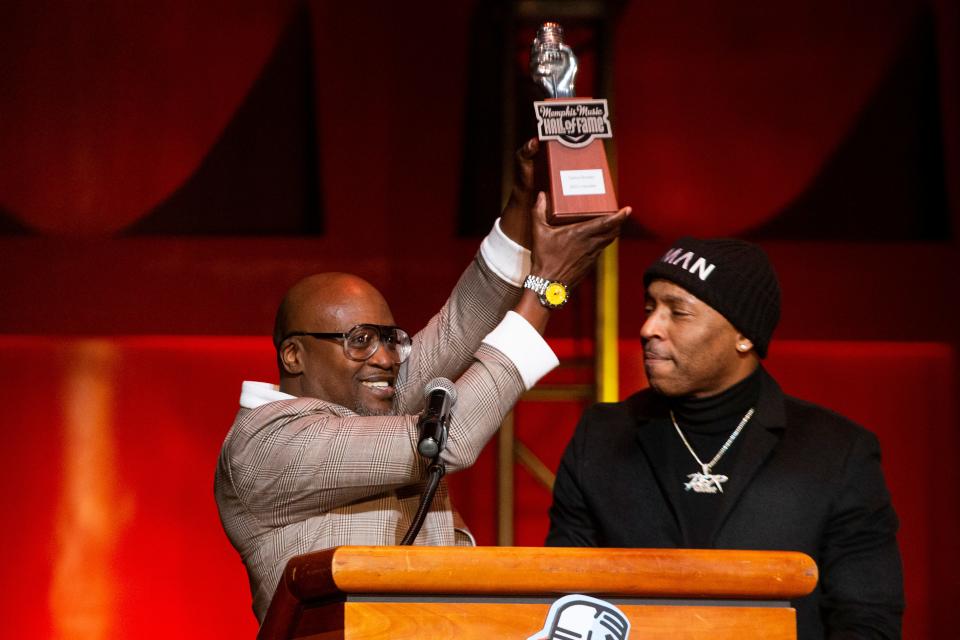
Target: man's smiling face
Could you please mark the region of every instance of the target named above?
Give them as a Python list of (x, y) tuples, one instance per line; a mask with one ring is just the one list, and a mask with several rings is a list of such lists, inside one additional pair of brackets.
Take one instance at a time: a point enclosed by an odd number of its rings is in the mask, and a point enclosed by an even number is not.
[[(356, 362), (345, 354), (342, 340), (300, 336), (287, 339), (282, 349), (282, 357), (286, 361), (294, 360), (294, 372), (299, 373), (299, 386), (295, 395), (317, 398), (343, 406), (362, 415), (387, 415), (392, 413), (396, 379), (400, 366), (387, 348), (382, 345), (366, 360)], [(337, 274), (333, 277), (306, 283), (318, 285), (296, 308), (294, 316), (290, 318), (290, 330), (321, 333), (334, 332), (349, 332), (355, 325), (365, 323), (393, 326), (394, 320), (388, 305), (379, 292), (363, 280), (343, 274)]]

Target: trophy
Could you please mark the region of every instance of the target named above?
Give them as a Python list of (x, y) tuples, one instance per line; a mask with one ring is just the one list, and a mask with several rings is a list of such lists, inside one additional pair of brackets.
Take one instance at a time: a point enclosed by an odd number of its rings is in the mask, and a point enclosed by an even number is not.
[(533, 82), (549, 96), (546, 100), (534, 102), (538, 138), (546, 148), (549, 191), (548, 220), (554, 225), (617, 212), (618, 208), (602, 139), (612, 137), (606, 99), (575, 98), (575, 78), (577, 71), (577, 59), (570, 47), (563, 43), (563, 28), (557, 23), (547, 22), (541, 25), (531, 46), (530, 69)]

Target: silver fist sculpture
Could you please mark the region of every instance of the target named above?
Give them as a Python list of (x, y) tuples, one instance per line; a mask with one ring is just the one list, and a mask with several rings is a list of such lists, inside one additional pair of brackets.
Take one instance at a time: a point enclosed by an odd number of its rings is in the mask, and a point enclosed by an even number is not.
[(578, 67), (577, 59), (570, 47), (563, 43), (563, 29), (558, 23), (547, 22), (539, 27), (535, 38), (531, 45), (530, 70), (534, 82), (544, 89), (549, 98), (569, 98), (575, 96), (575, 78)]

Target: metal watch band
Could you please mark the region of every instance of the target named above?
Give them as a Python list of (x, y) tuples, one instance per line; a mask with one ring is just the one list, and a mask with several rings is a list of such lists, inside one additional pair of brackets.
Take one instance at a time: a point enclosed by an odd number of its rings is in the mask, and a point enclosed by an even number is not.
[(542, 296), (545, 292), (547, 287), (550, 284), (550, 280), (532, 274), (527, 276), (522, 287), (530, 289)]

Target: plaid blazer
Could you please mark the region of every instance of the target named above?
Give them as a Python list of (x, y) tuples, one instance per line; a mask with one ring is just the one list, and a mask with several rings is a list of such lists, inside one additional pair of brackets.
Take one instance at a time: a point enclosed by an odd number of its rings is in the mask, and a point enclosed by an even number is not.
[[(244, 561), (249, 577), (255, 616), (262, 621), (286, 562), (293, 556), (339, 545), (393, 545), (399, 542), (413, 518), (424, 484), (425, 464), (417, 452), (417, 414), (423, 406), (422, 388), (433, 377), (442, 376), (455, 380), (459, 398), (450, 423), (446, 450), (442, 455), (450, 472), (470, 466), (525, 388), (516, 366), (501, 352), (481, 342), (519, 298), (520, 290), (493, 274), (478, 253), (440, 312), (414, 337), (414, 350), (399, 372), (394, 416), (363, 417), (339, 405), (317, 399), (301, 398), (271, 402), (253, 409), (241, 408), (223, 444), (216, 469), (214, 491), (223, 528)], [(446, 485), (443, 481), (415, 543), (422, 545), (470, 544), (469, 540), (455, 540), (453, 511)]]

